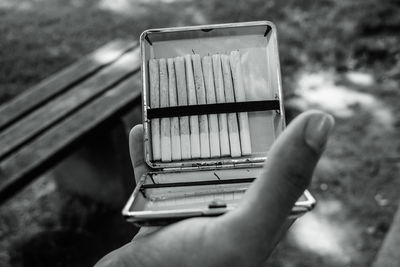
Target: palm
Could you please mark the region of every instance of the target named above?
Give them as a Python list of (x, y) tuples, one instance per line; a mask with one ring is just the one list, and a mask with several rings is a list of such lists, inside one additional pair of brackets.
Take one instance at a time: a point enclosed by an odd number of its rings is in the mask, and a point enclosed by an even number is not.
[(217, 248), (212, 240), (208, 240), (209, 235), (208, 232), (212, 232), (210, 218), (195, 218), (188, 220), (182, 221), (144, 235), (139, 234), (133, 241), (144, 250), (151, 251), (151, 250), (160, 252), (151, 259), (152, 263), (148, 266), (211, 266), (204, 262), (211, 255), (216, 252)]

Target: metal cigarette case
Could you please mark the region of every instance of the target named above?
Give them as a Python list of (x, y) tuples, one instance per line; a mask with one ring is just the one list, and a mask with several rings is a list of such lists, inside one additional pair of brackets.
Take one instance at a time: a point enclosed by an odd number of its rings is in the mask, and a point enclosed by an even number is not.
[[(163, 225), (187, 218), (205, 216), (217, 216), (234, 209), (238, 206), (246, 190), (259, 175), (265, 162), (268, 158), (268, 152), (273, 142), (285, 127), (285, 120), (282, 93), (276, 28), (273, 23), (266, 21), (250, 22), (144, 30), (140, 38), (142, 65), (144, 146), (145, 159), (151, 171), (142, 176), (122, 212), (127, 220), (138, 225)], [(151, 108), (149, 97), (149, 59), (172, 58), (195, 53), (204, 56), (218, 54), (226, 54), (232, 51), (239, 51), (247, 102), (162, 108)], [(155, 118), (177, 116), (187, 116), (216, 113), (221, 114), (232, 112), (247, 112), (251, 142), (251, 154), (238, 157), (204, 158), (166, 162), (152, 160), (152, 149), (151, 120)], [(289, 219), (293, 220), (315, 207), (315, 198), (306, 190), (293, 208)]]

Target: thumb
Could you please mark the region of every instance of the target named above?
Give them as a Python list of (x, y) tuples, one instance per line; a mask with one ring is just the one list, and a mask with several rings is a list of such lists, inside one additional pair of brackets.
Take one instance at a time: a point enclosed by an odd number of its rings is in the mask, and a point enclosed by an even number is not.
[(138, 184), (139, 181), (143, 174), (149, 171), (149, 169), (145, 161), (144, 149), (143, 140), (143, 126), (139, 124), (139, 125), (134, 126), (130, 133), (129, 138), (129, 148), (131, 160), (133, 165), (136, 184)]
[(230, 221), (229, 224), (235, 228), (234, 232), (239, 233), (239, 238), (243, 241), (247, 239), (251, 243), (264, 250), (273, 246), (271, 241), (279, 232), (282, 226), (286, 221), (291, 209), (296, 201), (301, 195), (309, 184), (315, 167), (325, 147), (329, 134), (334, 124), (333, 116), (317, 111), (309, 111), (298, 116), (286, 129), (279, 137), (272, 147), (269, 153), (261, 175), (253, 183), (247, 191), (238, 209), (231, 213), (227, 214), (226, 219)]

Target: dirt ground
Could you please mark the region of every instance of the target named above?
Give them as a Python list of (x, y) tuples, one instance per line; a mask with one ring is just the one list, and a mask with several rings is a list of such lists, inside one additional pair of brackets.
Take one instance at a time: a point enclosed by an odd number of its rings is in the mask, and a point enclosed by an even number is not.
[[(367, 266), (371, 264), (389, 228), (399, 200), (400, 136), (400, 89), (400, 2), (396, 0), (363, 0), (343, 1), (323, 0), (240, 1), (138, 0), (0, 0), (0, 85), (0, 103), (4, 103), (51, 74), (72, 63), (101, 45), (116, 38), (136, 38), (146, 28), (257, 20), (270, 20), (277, 24), (284, 93), (289, 120), (302, 111), (315, 108), (327, 111), (335, 116), (337, 124), (323, 157), (319, 164), (310, 190), (319, 201), (315, 210), (297, 221), (274, 253), (268, 266)], [(130, 240), (136, 231), (134, 227), (124, 223), (118, 210), (63, 192), (54, 180), (51, 171), (0, 208), (0, 266), (91, 266), (100, 256)]]

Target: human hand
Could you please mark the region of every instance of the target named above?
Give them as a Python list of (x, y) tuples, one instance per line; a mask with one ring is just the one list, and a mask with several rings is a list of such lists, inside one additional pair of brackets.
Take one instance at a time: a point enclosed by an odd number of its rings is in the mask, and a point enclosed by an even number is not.
[[(268, 155), (262, 174), (255, 180), (247, 191), (239, 206), (234, 210), (218, 217), (205, 217), (188, 219), (160, 228), (142, 228), (133, 241), (119, 249), (114, 251), (107, 255), (97, 263), (96, 267), (150, 266), (261, 266), (267, 259), (287, 227), (287, 218), (294, 204), (309, 184), (315, 167), (324, 149), (329, 134), (334, 124), (333, 116), (317, 111), (309, 111), (298, 116), (279, 137), (273, 145)], [(140, 178), (149, 169), (144, 161), (143, 144), (143, 129), (140, 125), (133, 128), (130, 135), (130, 150), (136, 178)]]

